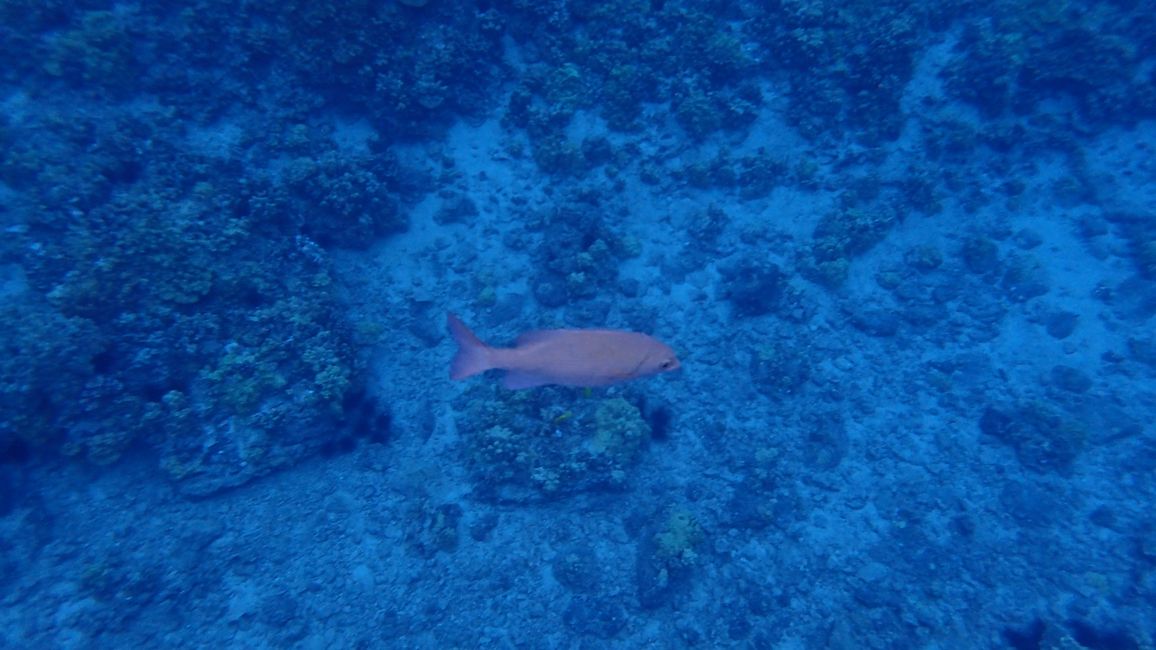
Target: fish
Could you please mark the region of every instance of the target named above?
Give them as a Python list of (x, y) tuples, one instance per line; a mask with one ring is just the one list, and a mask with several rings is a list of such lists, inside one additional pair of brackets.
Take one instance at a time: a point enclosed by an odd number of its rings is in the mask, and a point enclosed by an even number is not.
[(631, 331), (604, 329), (559, 329), (530, 331), (519, 336), (513, 348), (491, 347), (478, 338), (455, 314), (447, 313), (447, 327), (458, 349), (450, 364), (450, 379), (462, 380), (493, 369), (504, 370), (503, 386), (514, 390), (553, 385), (590, 388), (608, 386), (677, 370), (682, 366), (673, 348), (646, 334)]

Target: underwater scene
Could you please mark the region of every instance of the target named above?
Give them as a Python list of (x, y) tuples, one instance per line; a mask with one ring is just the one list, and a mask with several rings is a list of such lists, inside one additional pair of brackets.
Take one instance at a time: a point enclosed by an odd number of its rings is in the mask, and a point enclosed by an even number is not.
[(0, 648), (45, 649), (848, 649), (1153, 650), (1156, 646), (1156, 8), (1155, 0), (124, 0), (0, 0), (0, 516)]

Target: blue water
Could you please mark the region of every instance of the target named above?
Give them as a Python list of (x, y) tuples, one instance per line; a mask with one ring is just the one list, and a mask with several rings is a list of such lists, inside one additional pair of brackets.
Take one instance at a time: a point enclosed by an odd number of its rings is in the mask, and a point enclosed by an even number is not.
[[(428, 0), (138, 2), (7, 0), (0, 4), (0, 504), (0, 648), (1039, 648), (1140, 649), (1156, 645), (1156, 162), (1156, 8), (1150, 0), (914, 3), (891, 0), (803, 2)], [(495, 347), (542, 328), (618, 329), (647, 333), (675, 349), (681, 369), (606, 387), (502, 388), (500, 371), (451, 382), (449, 311)]]

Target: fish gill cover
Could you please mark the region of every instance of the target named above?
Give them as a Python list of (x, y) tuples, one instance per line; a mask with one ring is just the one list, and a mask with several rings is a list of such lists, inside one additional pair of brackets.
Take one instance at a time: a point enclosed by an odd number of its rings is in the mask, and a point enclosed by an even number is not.
[[(0, 413), (0, 647), (893, 647), (1140, 648), (1154, 645), (1156, 574), (1153, 513), (1156, 387), (1156, 12), (1146, 0), (1032, 1), (429, 0), (120, 2), (104, 0), (0, 0)], [(448, 310), (502, 344), (531, 329), (606, 328), (649, 333), (673, 347), (682, 371), (612, 388), (505, 390), (491, 382), (450, 383)]]

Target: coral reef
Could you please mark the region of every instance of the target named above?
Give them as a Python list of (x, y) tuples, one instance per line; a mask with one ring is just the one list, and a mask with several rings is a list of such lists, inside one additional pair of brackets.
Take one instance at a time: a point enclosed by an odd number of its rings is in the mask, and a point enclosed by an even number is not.
[(199, 156), (178, 147), (179, 134), (167, 115), (106, 118), (96, 111), (59, 129), (43, 129), (60, 121), (54, 115), (25, 115), (7, 124), (7, 137), (17, 144), (0, 155), (0, 179), (13, 186), (35, 180), (13, 210), (24, 222), (14, 231), (20, 245), (4, 248), (5, 260), (21, 264), (27, 279), (27, 294), (3, 315), (21, 347), (40, 352), (4, 369), (5, 399), (22, 401), (1, 432), (7, 440), (17, 435), (40, 449), (79, 455), (101, 464), (113, 463), (132, 445), (151, 450), (184, 491), (203, 494), (264, 474), (314, 453), (349, 427), (343, 404), (363, 379), (346, 324), (337, 307), (325, 252), (311, 240), (308, 225), (286, 218), (284, 206), (269, 200), (269, 184), (240, 180), (238, 160)]
[(1066, 475), (1070, 472), (1082, 449), (1088, 434), (1082, 425), (1041, 402), (1029, 402), (1007, 406), (990, 406), (985, 409), (979, 423), (982, 432), (1007, 444), (1013, 448), (1020, 463), (1024, 468), (1037, 472), (1055, 472)]
[(846, 279), (852, 259), (868, 250), (882, 239), (899, 220), (899, 211), (892, 205), (880, 205), (868, 207), (851, 206), (825, 215), (815, 227), (811, 246), (808, 255), (799, 260), (800, 270), (810, 278), (821, 284), (833, 287), (841, 285)]
[(620, 397), (610, 398), (563, 399), (561, 388), (514, 393), (489, 386), (478, 386), (468, 390), (459, 409), (458, 426), (467, 440), (468, 456), (480, 493), (494, 500), (518, 502), (549, 499), (584, 491), (623, 488), (628, 482), (629, 472), (650, 434), (650, 428), (637, 407)]
[(532, 280), (534, 295), (540, 304), (551, 308), (595, 297), (614, 285), (618, 277), (619, 261), (631, 255), (627, 244), (604, 217), (595, 197), (591, 202), (575, 202), (566, 203), (547, 213), (539, 215), (532, 228), (541, 232), (541, 236), (548, 245), (538, 247), (534, 252), (536, 273)]
[(693, 568), (698, 562), (698, 549), (706, 536), (696, 517), (687, 510), (680, 508), (671, 508), (655, 532), (643, 539), (639, 545), (636, 563), (636, 580), (639, 602), (644, 609), (652, 609), (667, 603), (681, 586), (685, 585)]

